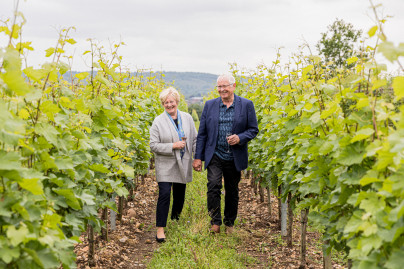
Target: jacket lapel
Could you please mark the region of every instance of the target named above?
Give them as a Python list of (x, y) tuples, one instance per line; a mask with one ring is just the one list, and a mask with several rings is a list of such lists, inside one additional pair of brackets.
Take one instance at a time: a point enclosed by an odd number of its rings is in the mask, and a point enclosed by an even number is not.
[(213, 130), (215, 139), (216, 141), (218, 134), (219, 119), (220, 113), (220, 97), (216, 98), (214, 103), (213, 106), (212, 110), (213, 112), (212, 123), (211, 123), (214, 128)]
[(237, 120), (240, 119), (241, 109), (242, 111), (241, 104), (241, 98), (239, 96), (235, 95), (234, 96), (234, 104), (235, 108), (234, 111), (234, 118), (232, 127), (232, 131), (234, 134), (234, 129), (236, 125)]

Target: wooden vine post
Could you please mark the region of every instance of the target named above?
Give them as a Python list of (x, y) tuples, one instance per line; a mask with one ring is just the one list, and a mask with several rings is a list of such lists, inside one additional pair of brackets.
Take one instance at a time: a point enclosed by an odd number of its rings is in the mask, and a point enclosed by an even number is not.
[(302, 269), (306, 267), (306, 236), (307, 228), (308, 214), (309, 210), (306, 208), (301, 211), (301, 237), (300, 260), (300, 264), (299, 269)]
[(287, 245), (288, 247), (292, 247), (293, 231), (293, 216), (292, 199), (292, 195), (289, 191), (288, 196), (287, 213), (288, 217), (287, 224)]
[(278, 229), (281, 230), (281, 223), (282, 215), (281, 211), (282, 213), (282, 208), (281, 197), (282, 191), (281, 186), (278, 186)]
[(90, 267), (96, 266), (94, 258), (95, 254), (95, 247), (94, 234), (94, 230), (92, 225), (90, 224), (88, 224), (88, 240), (89, 244), (88, 253), (88, 263)]
[(270, 187), (268, 186), (266, 187), (268, 199), (268, 203), (267, 206), (268, 204), (268, 208), (269, 216), (273, 215), (272, 214), (271, 206), (271, 202)]
[[(288, 207), (288, 203), (287, 201), (283, 202), (281, 200), (281, 233), (282, 239), (287, 239), (288, 234), (287, 227), (287, 217)], [(283, 188), (281, 188), (281, 193), (279, 194), (283, 193)]]
[(258, 194), (257, 190), (257, 186), (256, 177), (252, 176), (251, 179), (251, 186), (254, 192), (254, 195), (257, 196)]
[[(110, 212), (110, 221), (111, 231), (115, 231), (116, 229), (116, 213), (115, 211), (111, 209)], [(113, 194), (111, 198), (111, 200), (113, 203), (117, 203), (115, 201), (115, 194)], [(107, 211), (108, 213), (108, 208)]]
[(105, 225), (105, 226), (101, 228), (101, 233), (102, 239), (108, 241), (108, 209), (106, 206), (102, 211), (102, 219)]
[[(332, 269), (331, 257), (331, 253), (327, 253), (326, 249), (323, 248), (323, 269)], [(329, 245), (329, 240), (325, 240), (324, 245)]]
[(263, 203), (264, 201), (264, 190), (262, 177), (260, 177), (259, 182), (259, 186), (260, 202)]
[[(123, 210), (124, 202), (124, 197), (120, 196), (118, 199), (118, 212), (117, 219), (120, 221), (122, 221)], [(131, 190), (133, 190), (132, 187)]]

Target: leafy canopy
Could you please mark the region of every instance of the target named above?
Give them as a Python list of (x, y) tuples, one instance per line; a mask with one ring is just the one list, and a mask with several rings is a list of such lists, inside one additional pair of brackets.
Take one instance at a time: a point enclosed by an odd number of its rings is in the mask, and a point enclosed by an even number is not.
[(346, 62), (347, 59), (353, 56), (355, 50), (354, 49), (356, 43), (361, 36), (363, 30), (358, 30), (354, 29), (353, 25), (342, 20), (336, 19), (333, 24), (328, 26), (328, 31), (321, 34), (321, 38), (316, 45), (317, 48), (320, 55), (324, 57), (326, 63), (332, 62), (329, 66), (333, 69), (343, 67), (350, 67), (353, 65)]

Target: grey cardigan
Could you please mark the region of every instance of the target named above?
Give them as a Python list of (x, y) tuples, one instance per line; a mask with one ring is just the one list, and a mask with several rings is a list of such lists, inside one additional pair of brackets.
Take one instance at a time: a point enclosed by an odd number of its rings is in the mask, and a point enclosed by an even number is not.
[(161, 114), (155, 118), (150, 129), (150, 147), (155, 157), (155, 169), (157, 182), (164, 182), (187, 183), (192, 181), (192, 158), (195, 151), (197, 133), (193, 119), (191, 115), (185, 112), (179, 111), (181, 116), (183, 130), (187, 138), (186, 143), (186, 152), (181, 160), (179, 149), (174, 150), (172, 147), (174, 142), (180, 141), (174, 126), (166, 112)]

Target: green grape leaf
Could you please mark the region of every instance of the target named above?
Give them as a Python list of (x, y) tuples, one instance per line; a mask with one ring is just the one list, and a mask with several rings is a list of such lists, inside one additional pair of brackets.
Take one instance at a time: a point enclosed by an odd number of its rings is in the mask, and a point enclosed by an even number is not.
[(355, 233), (360, 230), (359, 229), (362, 224), (362, 219), (361, 219), (355, 215), (353, 215), (350, 219), (346, 225), (344, 229), (344, 233), (346, 234), (351, 233)]
[(49, 57), (53, 54), (55, 53), (55, 48), (51, 47), (45, 50), (45, 53), (46, 51), (45, 57)]
[(58, 225), (60, 225), (60, 222), (62, 218), (61, 216), (55, 213), (51, 214), (46, 214), (43, 218), (43, 226), (45, 227), (49, 227), (53, 229), (58, 229)]
[(6, 264), (8, 264), (14, 259), (16, 259), (20, 257), (20, 252), (19, 248), (9, 248), (9, 246), (5, 245), (1, 246), (0, 257)]
[[(39, 268), (44, 268), (44, 266), (37, 254), (36, 250), (25, 248), (22, 249), (29, 254), (37, 265), (41, 267)], [(35, 268), (34, 265), (33, 268)]]
[(319, 122), (320, 122), (321, 118), (320, 112), (318, 111), (314, 113), (313, 114), (310, 118), (311, 121), (315, 124)]
[(44, 248), (46, 249), (44, 249), (37, 251), (37, 254), (39, 259), (43, 265), (43, 266), (45, 269), (58, 268), (60, 267), (59, 261), (55, 255), (57, 253), (52, 253), (50, 249)]
[(404, 260), (404, 250), (400, 249), (397, 249), (393, 251), (393, 252), (388, 259), (388, 260), (385, 265), (386, 268), (389, 269), (399, 269), (403, 268)]
[(329, 109), (325, 110), (321, 113), (321, 119), (323, 119), (327, 118), (333, 114), (334, 113), (335, 113), (338, 107), (338, 105), (337, 104), (333, 104)]
[(371, 223), (367, 221), (364, 221), (360, 227), (360, 228), (363, 232), (364, 236), (369, 236), (373, 234), (377, 233), (378, 229), (377, 225), (373, 223)]
[(374, 133), (374, 129), (370, 128), (365, 128), (356, 132), (354, 137), (352, 138), (350, 142), (353, 143), (357, 141), (359, 141), (367, 138)]
[(20, 170), (22, 169), (20, 161), (20, 157), (17, 152), (6, 152), (2, 150), (0, 150), (0, 170)]
[(26, 226), (22, 225), (21, 225), (19, 229), (17, 229), (13, 226), (9, 226), (6, 233), (8, 238), (9, 239), (12, 246), (16, 246), (23, 242), (24, 240), (27, 236), (29, 232), (28, 228)]
[(106, 173), (110, 173), (110, 170), (101, 164), (93, 164), (89, 166), (90, 169), (97, 172)]
[(90, 205), (95, 205), (95, 199), (94, 195), (90, 194), (87, 192), (82, 192), (81, 194), (76, 197), (80, 198), (85, 204)]
[(80, 210), (81, 208), (80, 204), (74, 193), (71, 189), (55, 189), (54, 187), (53, 191), (58, 194), (65, 197), (66, 199), (66, 203), (72, 208), (76, 210)]
[(128, 165), (124, 165), (123, 169), (122, 167), (123, 172), (127, 178), (133, 178), (134, 176), (135, 171), (134, 168)]
[(378, 45), (378, 52), (382, 53), (385, 58), (391, 62), (393, 62), (397, 60), (399, 56), (403, 56), (402, 55), (401, 47), (400, 46), (396, 48), (393, 43), (394, 42), (387, 41), (385, 41)]
[(398, 100), (404, 97), (404, 77), (402, 76), (398, 76), (394, 78), (393, 81), (392, 87), (393, 87), (396, 98), (396, 100)]
[(70, 157), (66, 156), (62, 156), (64, 157), (56, 157), (55, 159), (55, 163), (59, 170), (60, 169), (74, 169), (73, 161)]
[(363, 98), (359, 99), (356, 105), (356, 108), (359, 109), (363, 108), (364, 107), (369, 107), (369, 98), (367, 97), (365, 98)]
[(77, 78), (80, 80), (82, 80), (89, 76), (89, 73), (87, 72), (80, 72), (82, 73), (78, 73), (73, 76)]
[(45, 70), (41, 69), (35, 69), (32, 67), (28, 67), (23, 70), (23, 71), (27, 77), (35, 81), (36, 82), (40, 82), (41, 80), (42, 79), (46, 77), (47, 73)]
[(363, 148), (358, 146), (353, 146), (356, 144), (351, 144), (342, 149), (342, 150), (337, 159), (338, 163), (345, 165), (349, 165), (358, 164), (362, 162), (365, 153)]
[(43, 186), (41, 182), (38, 178), (25, 178), (21, 180), (23, 181), (18, 182), (21, 188), (25, 189), (29, 191), (35, 195), (39, 195), (43, 194)]
[(393, 222), (395, 222), (399, 219), (404, 215), (404, 199), (401, 203), (389, 212), (389, 220)]
[(72, 45), (76, 44), (77, 43), (74, 39), (70, 38), (68, 39), (65, 40), (65, 41)]
[(347, 64), (350, 65), (353, 63), (357, 62), (358, 61), (358, 57), (354, 56), (355, 57), (351, 57), (346, 60)]
[(378, 155), (377, 163), (376, 161), (375, 167), (378, 171), (382, 170), (391, 165), (392, 163), (393, 165), (394, 158), (396, 155), (397, 154), (392, 152), (386, 151), (379, 151), (377, 157)]
[(385, 205), (385, 201), (378, 198), (377, 194), (375, 193), (368, 193), (367, 198), (362, 200), (360, 204), (360, 208), (365, 210), (365, 211), (370, 213), (373, 215), (374, 215), (379, 211), (384, 210)]
[(58, 132), (52, 125), (45, 123), (40, 123), (35, 126), (35, 132), (40, 135), (42, 135), (44, 136), (46, 140), (54, 145), (58, 145), (58, 140), (57, 138)]
[(365, 256), (373, 249), (379, 249), (382, 244), (382, 239), (378, 236), (375, 234), (372, 235), (368, 237), (363, 237), (361, 241), (361, 249), (363, 253)]
[(69, 65), (65, 64), (67, 63), (59, 62), (58, 67), (59, 67), (59, 71), (61, 75), (65, 74), (69, 69), (70, 68)]
[(21, 67), (21, 60), (19, 52), (12, 48), (8, 47), (3, 55), (3, 67), (5, 71), (4, 73), (0, 73), (0, 77), (4, 82), (7, 86), (10, 91), (20, 96), (27, 94), (31, 90), (22, 74)]
[(378, 28), (377, 24), (376, 26), (373, 26), (373, 27), (369, 29), (368, 33), (369, 37), (373, 37), (378, 29)]
[(60, 108), (50, 100), (47, 100), (43, 102), (40, 107), (41, 111), (47, 115), (51, 120), (54, 120), (54, 115), (58, 113), (60, 110)]

